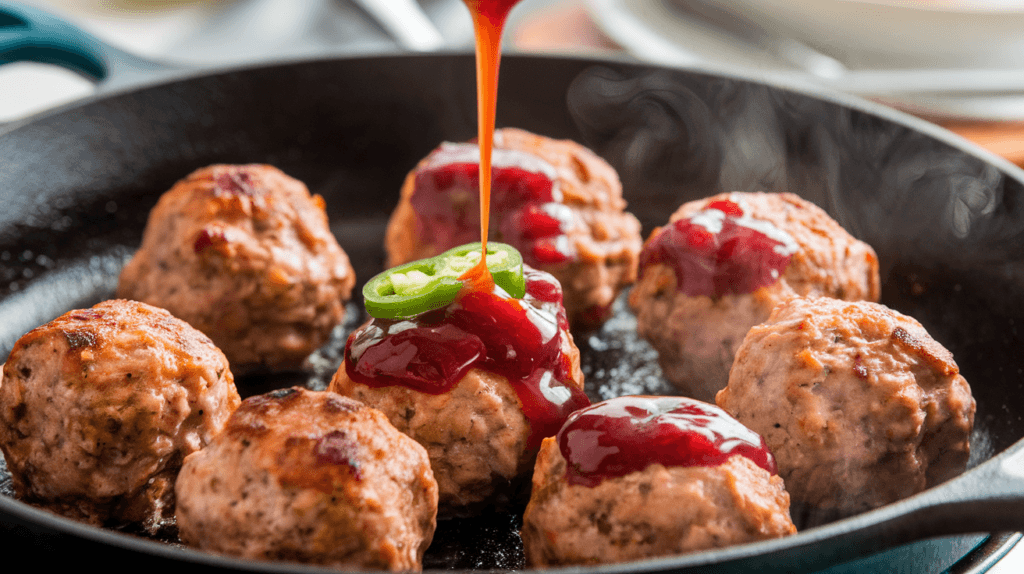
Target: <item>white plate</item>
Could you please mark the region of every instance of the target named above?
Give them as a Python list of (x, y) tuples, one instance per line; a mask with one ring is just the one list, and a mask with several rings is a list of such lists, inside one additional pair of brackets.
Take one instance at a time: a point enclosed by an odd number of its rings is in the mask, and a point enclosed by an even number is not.
[[(1024, 61), (1016, 67), (996, 68), (955, 68), (942, 65), (907, 68), (858, 65), (839, 50), (818, 49), (812, 41), (786, 33), (770, 21), (742, 10), (748, 3), (744, 0), (700, 0), (695, 4), (718, 9), (717, 19), (683, 15), (673, 3), (685, 0), (585, 0), (590, 14), (606, 34), (635, 56), (649, 62), (672, 66), (694, 66), (711, 71), (741, 70), (754, 77), (794, 84), (817, 85), (884, 101), (892, 105), (926, 115), (993, 120), (1024, 120)], [(804, 3), (861, 4), (849, 0), (749, 0), (749, 3)], [(723, 28), (723, 14), (736, 17)], [(1022, 20), (1019, 36), (1024, 42), (1024, 24)], [(1022, 45), (1018, 54), (1024, 60), (1024, 49)]]
[[(852, 67), (891, 68), (1024, 68), (1024, 2), (1018, 0), (707, 0), (774, 29), (780, 33), (798, 38), (844, 61)], [(669, 0), (680, 4), (689, 0)]]

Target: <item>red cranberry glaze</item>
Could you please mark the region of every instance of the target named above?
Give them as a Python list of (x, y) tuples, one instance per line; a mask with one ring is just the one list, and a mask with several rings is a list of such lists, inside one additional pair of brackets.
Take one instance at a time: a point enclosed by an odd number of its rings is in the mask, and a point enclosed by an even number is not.
[(655, 462), (667, 467), (718, 466), (734, 455), (743, 455), (772, 474), (777, 474), (777, 465), (762, 437), (740, 423), (716, 406), (682, 397), (623, 396), (602, 402), (572, 414), (557, 435), (559, 448), (567, 463), (567, 479), (569, 483), (592, 487), (607, 478), (619, 477), (642, 470)]
[(429, 394), (440, 394), (448, 391), (472, 368), (477, 367), (506, 377), (515, 389), (524, 413), (531, 426), (530, 449), (536, 449), (543, 438), (554, 435), (570, 413), (591, 404), (585, 394), (571, 385), (571, 363), (562, 352), (562, 340), (568, 328), (559, 284), (551, 275), (526, 267), (526, 295), (522, 300), (511, 298), (500, 290), (464, 290), (449, 307), (400, 321), (373, 319), (350, 336), (346, 347), (345, 368), (351, 380), (375, 388), (398, 385)]
[(745, 294), (776, 283), (785, 270), (798, 247), (792, 237), (769, 222), (748, 217), (737, 203), (730, 201), (716, 201), (708, 204), (704, 210), (688, 218), (678, 220), (662, 229), (660, 233), (645, 245), (640, 256), (640, 274), (650, 265), (665, 264), (672, 268), (677, 280), (677, 289), (687, 295), (718, 297), (728, 294)]
[[(574, 260), (575, 252), (564, 231), (565, 221), (571, 216), (567, 207), (559, 203), (560, 193), (554, 185), (555, 168), (537, 156), (516, 150), (495, 149), (493, 155), (491, 205), (493, 213), (499, 218), (492, 238), (517, 247), (528, 265), (557, 264)], [(421, 237), (435, 246), (439, 252), (467, 243), (479, 240), (480, 227), (479, 200), (479, 147), (474, 144), (459, 144), (445, 143), (435, 150), (416, 174), (411, 203), (416, 213)]]

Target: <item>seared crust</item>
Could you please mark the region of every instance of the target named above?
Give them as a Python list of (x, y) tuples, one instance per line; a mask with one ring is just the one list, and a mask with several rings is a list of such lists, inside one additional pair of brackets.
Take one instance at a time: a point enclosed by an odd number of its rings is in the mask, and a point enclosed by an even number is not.
[(717, 403), (737, 419), (763, 436), (774, 455), (794, 501), (846, 513), (865, 511), (906, 497), (961, 473), (968, 459), (975, 402), (950, 353), (930, 337), (917, 321), (879, 304), (818, 299), (795, 299), (775, 309), (767, 322), (751, 329), (739, 350), (727, 387), (718, 394)]
[[(693, 216), (712, 201), (732, 200), (755, 218), (768, 221), (791, 236), (799, 247), (778, 282), (746, 294), (728, 294), (721, 297), (691, 296), (677, 290), (677, 280), (671, 268), (661, 264), (648, 267), (630, 293), (629, 302), (637, 316), (637, 331), (657, 349), (664, 376), (687, 395), (710, 402), (717, 391), (725, 386), (737, 350), (750, 327), (765, 321), (775, 306), (795, 296), (822, 296), (840, 299), (877, 301), (881, 293), (877, 257), (870, 246), (854, 238), (817, 206), (790, 193), (778, 194), (731, 192), (684, 204), (670, 217), (670, 223)], [(661, 229), (655, 229), (648, 241), (656, 237)]]
[(345, 568), (387, 569), (392, 571), (421, 570), (423, 554), (431, 541), (436, 524), (437, 488), (424, 449), (392, 427), (381, 413), (358, 402), (335, 394), (293, 388), (246, 399), (229, 421), (226, 429), (206, 449), (187, 458), (177, 481), (179, 529), (182, 541), (205, 550), (252, 559), (299, 561)]
[(4, 368), (4, 383), (0, 390), (0, 441), (17, 495), (26, 501), (76, 519), (99, 525), (138, 523), (153, 532), (174, 514), (173, 482), (184, 457), (204, 446), (223, 426), (240, 401), (226, 358), (205, 335), (160, 309), (132, 301), (107, 301), (90, 309), (72, 311), (26, 334), (17, 342)]
[[(351, 380), (343, 363), (330, 382), (329, 390), (354, 398), (384, 412), (394, 426), (417, 441), (426, 448), (439, 486), (441, 513), (451, 515), (474, 514), (484, 504), (503, 504), (510, 484), (531, 471), (536, 453), (526, 447), (531, 430), (515, 390), (504, 376), (473, 368), (448, 392), (436, 395), (420, 392), (401, 386), (374, 388)], [(572, 366), (572, 385), (583, 390), (583, 376), (579, 366), (580, 356), (568, 332), (563, 332), (563, 352), (569, 356)]]
[[(553, 274), (562, 285), (569, 322), (574, 329), (591, 329), (603, 323), (615, 298), (622, 289), (635, 281), (641, 241), (639, 220), (625, 210), (626, 205), (617, 173), (609, 164), (584, 146), (569, 140), (555, 140), (514, 128), (507, 128), (495, 131), (495, 148), (525, 151), (541, 158), (555, 168), (557, 184), (563, 195), (562, 203), (571, 208), (572, 221), (564, 231), (578, 254), (577, 261), (556, 265), (530, 265)], [(401, 198), (387, 225), (385, 244), (389, 267), (439, 254), (443, 249), (422, 237), (411, 200), (415, 187), (415, 175), (429, 161), (427, 157), (408, 174), (401, 191)]]
[(274, 369), (295, 368), (326, 340), (334, 326), (341, 322), (355, 277), (348, 259), (329, 229), (322, 197), (310, 195), (305, 185), (273, 167), (264, 165), (215, 165), (195, 171), (163, 195), (150, 214), (141, 247), (121, 273), (118, 295), (163, 307), (207, 334), (220, 346), (236, 371), (260, 365)]
[(583, 565), (622, 562), (683, 553), (784, 536), (797, 532), (789, 516), (789, 496), (784, 489), (782, 479), (763, 470), (747, 458), (736, 455), (720, 466), (704, 467), (666, 467), (656, 463), (642, 471), (604, 480), (594, 488), (566, 482), (566, 463), (554, 438), (544, 440), (535, 468), (532, 496), (524, 514), (522, 536), (528, 566), (536, 567)]

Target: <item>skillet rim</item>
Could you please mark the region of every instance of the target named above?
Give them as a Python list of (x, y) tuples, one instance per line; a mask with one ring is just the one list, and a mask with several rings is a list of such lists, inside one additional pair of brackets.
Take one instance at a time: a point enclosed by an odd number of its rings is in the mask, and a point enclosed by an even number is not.
[[(920, 132), (991, 164), (1024, 184), (1024, 168), (941, 126), (884, 104), (808, 82), (796, 80), (780, 80), (738, 69), (734, 70), (718, 66), (669, 66), (640, 62), (631, 57), (605, 54), (598, 57), (576, 54), (557, 54), (512, 52), (502, 54), (502, 60), (574, 61), (593, 65), (610, 64), (638, 69), (665, 70), (713, 76), (765, 86), (832, 103), (844, 108), (860, 111)], [(170, 68), (153, 72), (140, 81), (109, 88), (109, 81), (98, 82), (98, 89), (89, 96), (32, 114), (9, 123), (0, 123), (0, 137), (4, 137), (22, 127), (105, 100), (150, 89), (164, 89), (174, 84), (212, 78), (216, 76), (291, 67), (298, 65), (313, 63), (400, 59), (473, 59), (474, 53), (464, 50), (444, 50), (428, 53), (377, 52), (343, 53), (328, 52), (314, 56), (288, 57), (247, 64), (241, 64), (195, 69)]]
[[(956, 134), (920, 118), (872, 101), (802, 82), (779, 82), (747, 72), (686, 66), (667, 66), (648, 64), (619, 57), (515, 53), (502, 55), (505, 60), (572, 61), (592, 65), (612, 65), (641, 70), (667, 70), (741, 81), (790, 92), (870, 115), (925, 135), (995, 167), (1003, 176), (1012, 178), (1024, 185), (1024, 169)], [(804, 530), (784, 538), (743, 544), (720, 549), (626, 563), (558, 568), (559, 572), (592, 574), (663, 572), (707, 566), (736, 566), (745, 559), (808, 548), (886, 523), (890, 518), (906, 516), (919, 506), (917, 498), (942, 486), (938, 485), (919, 494), (874, 510)], [(314, 63), (373, 62), (416, 59), (425, 60), (473, 59), (473, 53), (454, 50), (427, 54), (385, 53), (324, 54), (313, 57), (295, 57), (254, 64), (236, 65), (196, 71), (167, 70), (134, 84), (100, 89), (88, 97), (40, 112), (0, 127), (0, 139), (38, 122), (66, 114), (73, 114), (95, 104), (149, 90), (166, 90), (175, 85), (232, 74), (243, 74)], [(64, 533), (88, 540), (177, 561), (181, 560), (225, 569), (267, 572), (340, 572), (338, 569), (285, 562), (262, 562), (224, 556), (132, 536), (71, 520), (31, 506), (12, 497), (0, 496), (0, 515), (11, 516)], [(995, 460), (1009, 458), (1024, 452), (1024, 437), (959, 476), (973, 476), (981, 466), (993, 466)], [(843, 560), (862, 558), (900, 543), (890, 542), (868, 551), (858, 551)], [(1010, 548), (1017, 540), (1005, 542)], [(523, 572), (541, 572), (524, 568)]]

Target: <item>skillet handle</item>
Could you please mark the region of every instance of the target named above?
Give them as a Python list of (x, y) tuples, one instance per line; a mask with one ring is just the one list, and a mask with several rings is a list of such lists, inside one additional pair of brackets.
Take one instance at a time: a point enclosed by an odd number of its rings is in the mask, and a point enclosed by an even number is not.
[(172, 70), (171, 66), (144, 59), (109, 45), (69, 23), (41, 10), (6, 0), (0, 0), (0, 65), (17, 61), (31, 61), (59, 65), (98, 83), (127, 83), (163, 70)]

